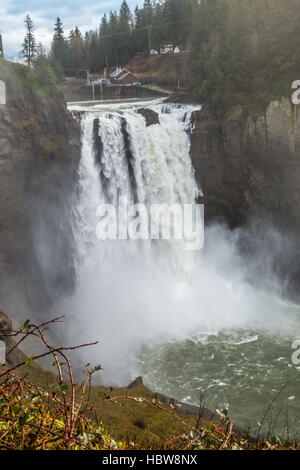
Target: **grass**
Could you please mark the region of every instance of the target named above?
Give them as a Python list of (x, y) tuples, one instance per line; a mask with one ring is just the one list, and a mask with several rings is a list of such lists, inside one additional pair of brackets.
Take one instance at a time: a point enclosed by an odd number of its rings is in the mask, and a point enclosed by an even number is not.
[[(147, 448), (163, 448), (174, 436), (182, 433), (185, 427), (174, 418), (172, 407), (164, 404), (164, 406), (170, 413), (164, 412), (152, 405), (139, 403), (131, 399), (125, 399), (114, 401), (109, 401), (111, 398), (128, 395), (137, 399), (142, 398), (152, 403), (153, 399), (161, 401), (161, 397), (143, 386), (137, 386), (132, 389), (100, 386), (91, 386), (89, 393), (89, 404), (96, 405), (100, 402), (104, 403), (93, 414), (93, 420), (97, 423), (102, 422), (104, 426), (114, 437), (115, 441), (123, 441), (127, 443), (134, 442), (136, 446), (141, 447), (147, 446)], [(29, 381), (51, 392), (57, 383), (57, 376), (52, 372), (44, 370), (37, 364), (23, 365), (18, 371), (18, 375), (24, 377)], [(196, 426), (198, 416), (190, 415), (185, 416), (180, 414), (180, 416), (184, 421), (192, 426)]]
[(60, 90), (56, 85), (54, 76), (50, 68), (46, 66), (42, 66), (32, 69), (23, 65), (14, 63), (1, 58), (0, 59), (0, 79), (5, 81), (8, 91), (8, 95), (11, 100), (15, 100), (22, 96), (30, 94), (39, 98), (43, 98), (47, 99), (62, 94)]

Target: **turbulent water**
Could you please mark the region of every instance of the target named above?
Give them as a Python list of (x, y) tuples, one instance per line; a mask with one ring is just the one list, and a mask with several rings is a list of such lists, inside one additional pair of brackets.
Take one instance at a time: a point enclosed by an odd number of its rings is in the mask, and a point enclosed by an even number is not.
[[(141, 203), (147, 205), (161, 203), (192, 204), (201, 190), (196, 184), (190, 158), (190, 135), (193, 131), (191, 116), (195, 107), (167, 105), (159, 101), (145, 103), (99, 104), (88, 107), (78, 105), (70, 106), (71, 110), (81, 111), (82, 153), (78, 201), (74, 202), (74, 230), (77, 236), (78, 256), (76, 297), (67, 300), (62, 307), (71, 314), (69, 324), (69, 337), (89, 341), (100, 338), (100, 346), (85, 353), (87, 362), (101, 362), (104, 368), (103, 381), (124, 385), (137, 375), (142, 375), (151, 388), (181, 400), (197, 404), (201, 399), (210, 409), (229, 407), (229, 415), (238, 424), (257, 430), (261, 422), (265, 431), (296, 434), (300, 413), (300, 368), (292, 364), (292, 342), (300, 336), (299, 306), (283, 301), (276, 292), (279, 286), (271, 272), (266, 273), (260, 287), (253, 287), (249, 281), (251, 263), (242, 259), (236, 249), (236, 235), (219, 226), (212, 226), (206, 230), (205, 245), (203, 252), (187, 253), (181, 241), (101, 241), (96, 237), (97, 207), (101, 202), (117, 205), (120, 197), (126, 196), (130, 204)], [(147, 127), (144, 117), (136, 112), (139, 107), (149, 107), (159, 114), (160, 123)]]

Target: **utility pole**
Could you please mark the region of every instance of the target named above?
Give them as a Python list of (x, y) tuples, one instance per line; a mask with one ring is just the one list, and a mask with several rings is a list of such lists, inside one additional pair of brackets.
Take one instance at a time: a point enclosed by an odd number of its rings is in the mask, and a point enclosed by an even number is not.
[(149, 25), (148, 28), (148, 43), (149, 51), (149, 55), (151, 55), (151, 27), (153, 26)]
[(0, 32), (0, 57), (4, 57), (3, 44), (2, 38), (2, 34)]
[(90, 85), (91, 83), (91, 78), (89, 70), (86, 71), (87, 79), (87, 85)]

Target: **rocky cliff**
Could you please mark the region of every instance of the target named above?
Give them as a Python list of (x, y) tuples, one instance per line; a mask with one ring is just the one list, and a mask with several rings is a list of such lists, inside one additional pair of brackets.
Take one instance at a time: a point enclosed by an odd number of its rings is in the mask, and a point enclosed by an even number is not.
[(51, 299), (72, 288), (74, 280), (74, 262), (72, 225), (70, 217), (71, 209), (71, 201), (76, 188), (77, 166), (80, 156), (80, 131), (67, 109), (61, 92), (56, 87), (47, 70), (42, 69), (34, 71), (22, 66), (10, 63), (0, 59), (0, 78), (6, 85), (6, 104), (0, 105), (0, 268), (0, 298), (1, 306), (8, 314), (20, 312), (20, 305), (27, 305), (27, 309), (42, 310), (51, 305)]
[(232, 228), (243, 226), (251, 221), (256, 221), (262, 233), (265, 233), (266, 227), (274, 226), (280, 234), (289, 239), (287, 248), (283, 242), (279, 250), (286, 250), (284, 264), (281, 252), (281, 261), (285, 266), (280, 268), (284, 272), (293, 272), (292, 278), (300, 280), (299, 269), (300, 254), (297, 241), (300, 234), (300, 110), (287, 99), (279, 102), (272, 102), (267, 109), (265, 115), (257, 117), (250, 116), (241, 106), (232, 107), (222, 119), (218, 118), (212, 112), (205, 110), (194, 113), (194, 122), (195, 130), (191, 138), (191, 152), (197, 180), (204, 194), (206, 223), (215, 220), (223, 220)]
[(207, 215), (209, 219), (216, 217), (224, 218), (233, 226), (239, 225), (251, 216), (272, 218), (276, 223), (280, 217), (280, 224), (295, 227), (295, 223), (300, 226), (300, 118), (299, 109), (291, 104), (288, 100), (270, 103), (265, 115), (254, 119), (245, 112), (242, 107), (236, 107), (228, 111), (224, 119), (220, 120), (208, 111), (201, 111), (194, 114), (195, 131), (192, 136), (192, 157), (197, 179), (203, 190), (205, 197)]

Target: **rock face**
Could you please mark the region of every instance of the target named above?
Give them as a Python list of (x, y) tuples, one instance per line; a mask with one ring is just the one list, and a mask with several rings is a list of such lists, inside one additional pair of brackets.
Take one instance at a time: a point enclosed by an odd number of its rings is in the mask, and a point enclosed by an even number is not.
[(159, 114), (154, 111), (150, 109), (146, 108), (139, 108), (137, 112), (143, 116), (145, 118), (147, 127), (152, 125), (159, 124)]
[(127, 386), (128, 389), (132, 389), (138, 387), (144, 387), (143, 380), (142, 376), (138, 377), (131, 383)]
[(193, 117), (195, 130), (191, 137), (191, 154), (197, 181), (204, 193), (205, 215), (206, 223), (215, 220), (223, 220), (232, 228), (247, 225), (249, 221), (257, 221), (261, 231), (260, 235), (254, 234), (257, 244), (261, 236), (265, 238), (266, 227), (273, 227), (289, 241), (285, 244), (280, 240), (279, 247), (273, 246), (278, 252), (277, 266), (283, 277), (289, 276), (295, 292), (300, 284), (300, 251), (298, 242), (300, 231), (300, 110), (287, 99), (280, 102), (271, 102), (264, 116), (255, 119), (249, 116), (242, 107), (233, 107), (221, 121), (208, 111), (195, 112)]
[(240, 106), (230, 110), (221, 122), (207, 110), (194, 113), (195, 130), (191, 139), (191, 153), (197, 180), (203, 190), (206, 206), (206, 215), (209, 221), (215, 217), (224, 219), (232, 226), (237, 226), (246, 221), (249, 217), (268, 218), (289, 228), (300, 227), (300, 111), (287, 100), (271, 103), (265, 115), (256, 119), (249, 117)]
[(0, 60), (0, 79), (6, 83), (6, 105), (0, 105), (0, 286), (0, 299), (2, 308), (10, 314), (20, 312), (20, 305), (27, 305), (34, 310), (42, 311), (51, 304), (51, 299), (72, 288), (74, 281), (74, 253), (72, 225), (70, 216), (72, 199), (76, 188), (77, 168), (80, 157), (80, 129), (67, 109), (61, 92), (51, 83), (47, 83), (47, 77), (38, 77), (28, 68)]

